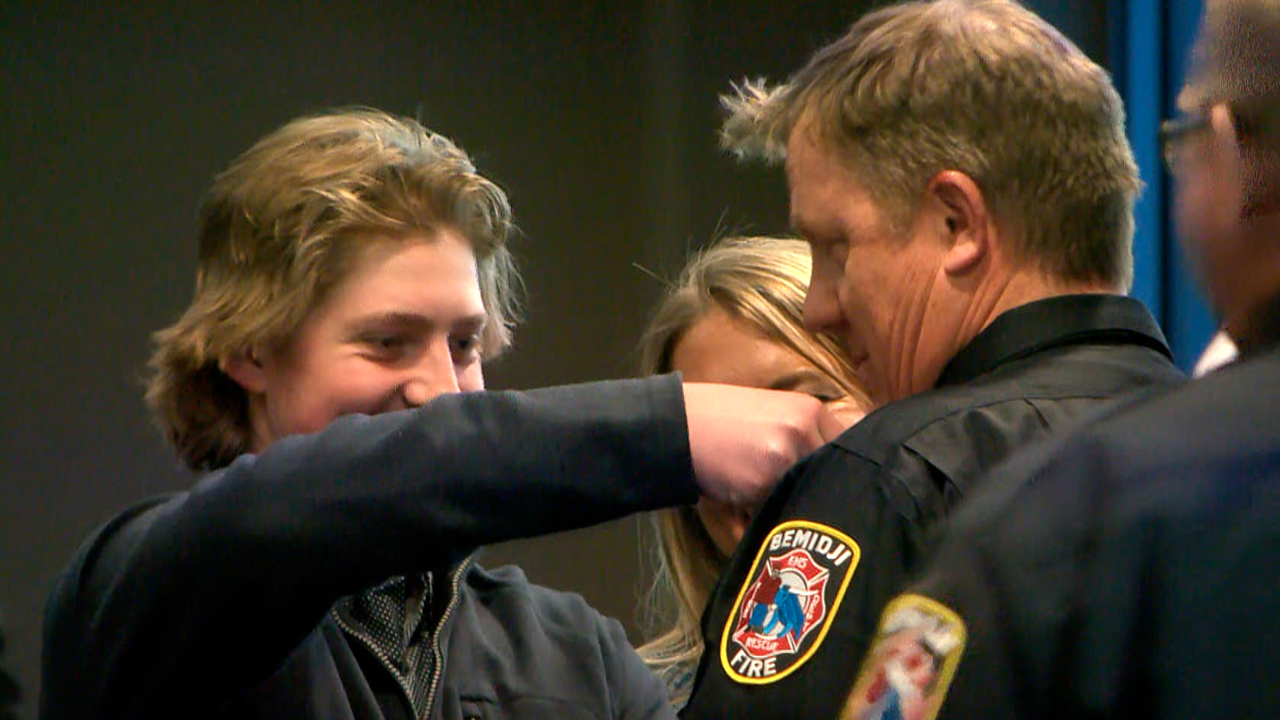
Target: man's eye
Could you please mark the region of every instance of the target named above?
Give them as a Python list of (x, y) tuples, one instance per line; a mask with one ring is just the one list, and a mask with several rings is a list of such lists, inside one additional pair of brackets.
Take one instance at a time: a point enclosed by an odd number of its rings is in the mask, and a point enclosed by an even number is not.
[(455, 358), (464, 359), (469, 359), (479, 354), (481, 343), (481, 336), (478, 332), (473, 334), (461, 336), (451, 336), (450, 339), (451, 348)]
[(847, 245), (842, 241), (811, 242), (811, 259), (818, 272), (825, 272), (834, 271), (838, 269), (842, 272), (847, 253)]
[(380, 354), (394, 354), (404, 351), (410, 344), (410, 340), (406, 336), (397, 334), (379, 334), (368, 336), (364, 339), (364, 343), (372, 349)]

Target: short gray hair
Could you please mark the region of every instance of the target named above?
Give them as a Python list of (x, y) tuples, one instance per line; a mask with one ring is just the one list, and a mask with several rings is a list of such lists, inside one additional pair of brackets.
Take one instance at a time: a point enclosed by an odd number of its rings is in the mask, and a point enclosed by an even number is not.
[(1106, 72), (1045, 21), (1012, 0), (938, 0), (900, 3), (864, 16), (842, 37), (822, 49), (786, 83), (771, 88), (759, 81), (743, 83), (721, 99), (729, 115), (722, 128), (722, 144), (740, 155), (779, 161), (794, 130), (802, 123), (815, 132), (815, 140), (841, 153), (898, 227), (906, 226), (928, 181), (941, 170), (959, 170), (974, 179), (992, 205), (997, 219), (1017, 229), (1016, 255), (1067, 281), (1102, 281), (1127, 287), (1132, 277), (1133, 204), (1140, 189), (1137, 166), (1125, 135), (1123, 105)]

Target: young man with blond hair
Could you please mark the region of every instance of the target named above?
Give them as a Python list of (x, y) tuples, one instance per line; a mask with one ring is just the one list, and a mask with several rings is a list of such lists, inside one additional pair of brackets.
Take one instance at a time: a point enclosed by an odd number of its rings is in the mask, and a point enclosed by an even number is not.
[[(1237, 361), (1182, 387), (1129, 403), (1048, 448), (1021, 455), (993, 476), (990, 488), (957, 515), (947, 539), (909, 596), (950, 616), (966, 640), (949, 658), (950, 690), (935, 699), (942, 718), (997, 720), (1036, 717), (1174, 719), (1274, 718), (1280, 705), (1280, 616), (1275, 607), (1280, 578), (1280, 209), (1280, 4), (1274, 0), (1208, 0), (1191, 73), (1177, 103), (1183, 115), (1162, 127), (1165, 155), (1174, 179), (1178, 231), (1223, 328), (1240, 347)], [(846, 720), (868, 718), (851, 706)]]
[(84, 546), (52, 592), (46, 615), (41, 716), (47, 720), (102, 718), (452, 718), (473, 716), (634, 718), (671, 717), (664, 689), (631, 649), (619, 625), (596, 614), (580, 597), (530, 585), (517, 568), (481, 569), (469, 556), (483, 544), (580, 527), (639, 511), (695, 501), (699, 490), (730, 504), (754, 504), (794, 460), (820, 443), (827, 418), (818, 401), (802, 395), (680, 383), (676, 377), (508, 393), (484, 393), (483, 362), (506, 348), (515, 319), (516, 274), (505, 242), (512, 226), (506, 197), (455, 144), (412, 121), (368, 109), (296, 119), (258, 142), (216, 178), (202, 210), (195, 298), (178, 322), (159, 332), (147, 397), (161, 427), (187, 465), (205, 473), (191, 490), (140, 504), (109, 521)]
[[(727, 101), (726, 144), (742, 154), (785, 160), (792, 224), (811, 247), (814, 268), (804, 310), (807, 326), (844, 337), (858, 378), (881, 408), (791, 471), (756, 515), (704, 618), (705, 654), (685, 719), (835, 717), (847, 692), (851, 668), (867, 649), (886, 601), (903, 588), (930, 547), (931, 528), (973, 490), (982, 472), (1018, 448), (1043, 440), (1076, 419), (1131, 391), (1181, 382), (1159, 328), (1141, 303), (1123, 296), (1131, 279), (1132, 206), (1140, 183), (1124, 130), (1122, 103), (1104, 71), (1040, 17), (1008, 0), (941, 0), (897, 4), (866, 15), (781, 86), (749, 83)], [(804, 623), (782, 635), (753, 626), (755, 589), (775, 574), (803, 601)], [(924, 609), (901, 608), (905, 618), (928, 617)]]

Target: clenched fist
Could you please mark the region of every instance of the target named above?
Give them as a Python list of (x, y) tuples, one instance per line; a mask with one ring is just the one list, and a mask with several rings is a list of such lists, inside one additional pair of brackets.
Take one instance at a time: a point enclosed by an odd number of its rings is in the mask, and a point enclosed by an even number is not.
[(818, 399), (802, 393), (762, 390), (715, 384), (685, 383), (683, 387), (691, 453), (697, 482), (702, 493), (715, 500), (737, 507), (757, 507), (790, 467), (807, 454), (842, 433), (851, 419), (845, 414), (838, 418), (827, 410)]

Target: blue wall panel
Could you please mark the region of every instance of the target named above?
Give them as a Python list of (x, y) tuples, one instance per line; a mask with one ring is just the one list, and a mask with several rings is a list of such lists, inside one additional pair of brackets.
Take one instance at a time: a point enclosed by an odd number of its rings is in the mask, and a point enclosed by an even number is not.
[(1111, 70), (1126, 103), (1128, 132), (1146, 188), (1136, 208), (1135, 263), (1134, 296), (1146, 303), (1162, 324), (1179, 365), (1189, 370), (1216, 328), (1195, 281), (1184, 265), (1171, 213), (1172, 191), (1161, 163), (1157, 138), (1160, 121), (1176, 114), (1175, 98), (1182, 84), (1187, 62), (1203, 8), (1202, 0), (1110, 0), (1109, 13)]
[[(1168, 239), (1168, 255), (1171, 259), (1166, 276), (1167, 285), (1165, 297), (1166, 309), (1164, 321), (1170, 330), (1170, 342), (1180, 365), (1187, 366), (1201, 352), (1217, 327), (1195, 280), (1183, 261), (1182, 249), (1175, 235), (1171, 233)], [(1176, 111), (1176, 98), (1184, 79), (1191, 47), (1198, 29), (1203, 7), (1202, 0), (1167, 0), (1166, 32), (1168, 64), (1166, 95), (1168, 107)]]

